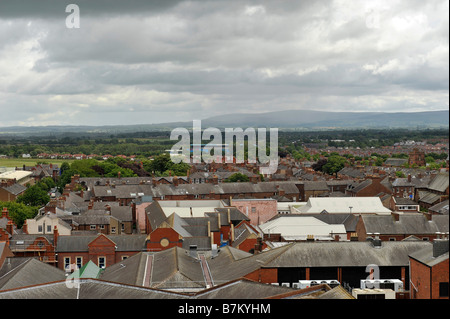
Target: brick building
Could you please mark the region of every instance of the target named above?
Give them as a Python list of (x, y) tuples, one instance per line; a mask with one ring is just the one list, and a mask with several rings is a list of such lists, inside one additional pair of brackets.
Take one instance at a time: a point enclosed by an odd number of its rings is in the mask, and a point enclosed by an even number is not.
[(448, 232), (449, 219), (449, 215), (435, 216), (420, 213), (402, 214), (394, 211), (391, 215), (362, 215), (359, 219), (356, 227), (356, 231), (359, 241), (364, 241), (369, 237), (373, 237), (376, 233), (382, 241), (401, 241), (412, 236), (419, 240), (428, 241), (432, 241), (437, 238), (437, 233), (444, 233)]
[(426, 164), (425, 157), (425, 153), (416, 148), (409, 154), (408, 162), (409, 166), (414, 165), (419, 167), (427, 165)]
[(95, 263), (99, 268), (104, 268), (114, 264), (144, 250), (145, 248), (145, 241), (146, 235), (109, 235), (100, 234), (96, 235), (59, 236), (57, 240), (57, 245), (56, 249), (57, 257), (57, 266), (61, 269), (65, 269), (71, 265), (75, 264), (80, 267), (91, 261)]
[(278, 215), (278, 211), (277, 200), (273, 199), (233, 199), (232, 204), (248, 217), (251, 225), (259, 225), (265, 222)]
[(411, 291), (410, 295), (411, 299), (449, 299), (449, 243), (448, 238), (434, 241), (432, 246), (426, 247), (419, 251), (410, 254)]

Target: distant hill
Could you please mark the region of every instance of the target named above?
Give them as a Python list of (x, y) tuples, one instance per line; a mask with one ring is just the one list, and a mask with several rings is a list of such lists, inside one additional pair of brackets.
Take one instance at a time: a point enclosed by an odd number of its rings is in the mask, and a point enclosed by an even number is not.
[[(449, 111), (409, 112), (388, 113), (378, 112), (332, 112), (305, 110), (291, 110), (289, 111), (278, 111), (255, 114), (230, 114), (212, 117), (202, 120), (202, 128), (213, 127), (221, 128), (252, 127), (257, 128), (264, 127), (268, 128), (316, 130), (343, 129), (397, 128), (423, 129), (430, 128), (449, 128)], [(192, 122), (175, 122), (171, 123), (129, 125), (81, 126), (51, 126), (29, 127), (22, 126), (8, 127), (0, 127), (0, 134), (21, 134), (25, 135), (36, 134), (88, 133), (107, 133), (111, 134), (153, 131), (167, 131), (177, 127), (192, 128)]]
[(449, 111), (420, 112), (414, 113), (351, 112), (329, 112), (305, 110), (293, 110), (291, 111), (283, 111), (258, 114), (233, 114), (208, 118), (202, 121), (202, 126), (223, 127), (266, 127), (289, 128), (321, 129), (326, 128), (332, 129), (337, 128), (411, 128), (421, 127), (425, 128), (438, 127), (449, 127)]

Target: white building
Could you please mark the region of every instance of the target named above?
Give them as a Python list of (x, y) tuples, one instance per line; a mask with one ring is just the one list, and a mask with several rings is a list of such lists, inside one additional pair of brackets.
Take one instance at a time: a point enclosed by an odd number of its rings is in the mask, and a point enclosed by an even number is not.
[(364, 214), (391, 214), (391, 210), (382, 205), (380, 197), (310, 197), (306, 205), (298, 208), (294, 208), (295, 212), (301, 214), (339, 213)]
[(45, 213), (47, 214), (37, 216), (33, 219), (26, 219), (27, 234), (52, 234), (56, 225), (59, 235), (71, 235), (71, 226), (57, 217), (56, 214), (50, 213)]
[(261, 232), (265, 235), (276, 234), (280, 234), (285, 241), (301, 241), (309, 239), (330, 241), (331, 240), (336, 240), (336, 236), (338, 236), (340, 240), (347, 240), (347, 234), (345, 226), (342, 224), (328, 224), (314, 217), (298, 215), (294, 216), (295, 215), (282, 216), (282, 215), (258, 226)]

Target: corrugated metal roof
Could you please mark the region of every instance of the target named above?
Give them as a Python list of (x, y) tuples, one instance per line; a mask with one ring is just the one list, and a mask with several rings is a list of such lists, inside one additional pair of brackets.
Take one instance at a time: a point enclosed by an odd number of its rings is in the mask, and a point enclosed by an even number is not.
[(428, 187), (429, 189), (440, 192), (445, 192), (446, 190), (449, 186), (449, 174), (447, 173), (439, 173), (432, 179)]

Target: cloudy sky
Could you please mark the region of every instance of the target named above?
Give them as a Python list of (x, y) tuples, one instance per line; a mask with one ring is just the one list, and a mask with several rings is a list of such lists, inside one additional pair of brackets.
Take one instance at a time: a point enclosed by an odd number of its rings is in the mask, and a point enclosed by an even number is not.
[[(340, 111), (420, 111), (449, 109), (449, 0), (375, 0), (371, 1), (355, 0), (193, 0), (189, 1), (107, 0), (0, 0), (0, 126), (25, 125), (86, 125), (144, 124), (199, 119), (230, 113), (301, 109)], [(65, 11), (70, 3), (77, 4), (80, 11), (79, 28), (72, 28), (76, 11)]]

